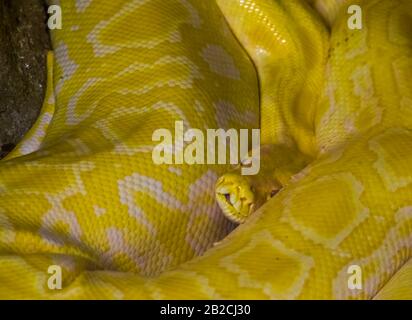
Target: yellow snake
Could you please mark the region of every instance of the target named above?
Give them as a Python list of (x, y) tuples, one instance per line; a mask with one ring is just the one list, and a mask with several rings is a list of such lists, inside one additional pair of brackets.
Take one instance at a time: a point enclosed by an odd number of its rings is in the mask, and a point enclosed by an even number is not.
[[(0, 163), (0, 298), (210, 299), (328, 299), (412, 298), (412, 86), (410, 80), (412, 69), (412, 3), (408, 0), (357, 0), (362, 12), (363, 28), (349, 29), (347, 8), (356, 1), (243, 0), (62, 0), (63, 28), (52, 32), (54, 55), (49, 55), (49, 76), (47, 93), (41, 116), (16, 150)], [(269, 145), (260, 174), (245, 181), (232, 172), (228, 181), (250, 187), (251, 181), (259, 188), (251, 198), (260, 207), (275, 192), (279, 192), (236, 228), (221, 212), (215, 198), (215, 182), (231, 168), (221, 165), (155, 165), (152, 158), (154, 130), (161, 128), (174, 130), (175, 121), (182, 120), (186, 128), (252, 129), (259, 126), (259, 109), (263, 145)], [(63, 284), (61, 291), (48, 288), (48, 268), (52, 265), (62, 266)], [(362, 269), (362, 289), (349, 289), (348, 270), (355, 265)]]

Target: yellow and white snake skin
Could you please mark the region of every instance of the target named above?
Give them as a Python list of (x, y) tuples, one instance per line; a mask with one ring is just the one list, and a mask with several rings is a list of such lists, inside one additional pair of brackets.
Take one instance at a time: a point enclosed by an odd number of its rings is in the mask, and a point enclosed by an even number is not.
[[(347, 7), (355, 1), (317, 2), (332, 28), (304, 0), (59, 0), (63, 14), (63, 29), (51, 32), (55, 58), (50, 54), (48, 92), (40, 118), (16, 150), (0, 163), (0, 298), (121, 298), (317, 299), (411, 298), (412, 218), (412, 71), (412, 2), (408, 0), (360, 0), (355, 2), (362, 8), (363, 29), (354, 31), (347, 27)], [(260, 107), (262, 116), (262, 142), (282, 145), (311, 159), (309, 164), (292, 178), (289, 183), (236, 230), (221, 212), (215, 200), (214, 186), (217, 178), (229, 170), (229, 166), (207, 165), (155, 165), (152, 160), (153, 131), (159, 128), (174, 130), (175, 120), (183, 120), (186, 128), (258, 128)], [(58, 265), (63, 267), (63, 290), (50, 290), (47, 285), (49, 265)], [(348, 267), (358, 265), (362, 271), (362, 290), (351, 290), (348, 286)]]

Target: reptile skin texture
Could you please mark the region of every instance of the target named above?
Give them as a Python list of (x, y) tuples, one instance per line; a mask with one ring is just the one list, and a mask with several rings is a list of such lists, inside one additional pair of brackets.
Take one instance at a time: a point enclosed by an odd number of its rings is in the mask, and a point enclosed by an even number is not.
[[(42, 112), (35, 125), (13, 152), (0, 163), (0, 298), (83, 299), (368, 299), (411, 298), (412, 259), (412, 81), (412, 1), (406, 0), (311, 1), (286, 0), (62, 0), (52, 2), (62, 6), (63, 29), (51, 31), (53, 49), (48, 58), (48, 87)], [(263, 144), (281, 145), (309, 161), (280, 192), (237, 227), (223, 215), (215, 199), (215, 181), (230, 169), (230, 165), (155, 165), (152, 159), (153, 132), (161, 127), (174, 131), (175, 121), (184, 121), (185, 128), (261, 129)], [(63, 290), (50, 290), (47, 285), (49, 265), (63, 266)], [(348, 28), (348, 6), (356, 3), (362, 10), (363, 28), (354, 30)], [(363, 288), (355, 291), (348, 288), (348, 268), (354, 264), (362, 268)]]

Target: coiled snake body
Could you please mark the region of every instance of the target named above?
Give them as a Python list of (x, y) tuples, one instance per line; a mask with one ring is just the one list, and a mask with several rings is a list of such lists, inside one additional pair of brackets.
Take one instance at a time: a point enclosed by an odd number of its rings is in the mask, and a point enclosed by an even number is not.
[[(251, 298), (260, 299), (409, 297), (411, 276), (412, 232), (412, 89), (409, 80), (412, 69), (412, 38), (408, 33), (412, 19), (412, 3), (407, 0), (369, 0), (357, 1), (363, 12), (363, 29), (348, 29), (346, 8), (354, 1), (336, 1), (331, 5), (336, 17), (326, 15), (332, 26), (331, 34), (319, 15), (303, 0), (139, 0), (127, 1), (61, 0), (64, 28), (52, 32), (55, 59), (50, 55), (48, 93), (40, 118), (16, 150), (0, 163), (0, 286), (0, 298)], [(283, 188), (233, 232), (234, 225), (225, 218), (216, 203), (214, 185), (218, 177), (229, 170), (228, 166), (200, 165), (154, 165), (152, 132), (159, 128), (173, 129), (175, 120), (183, 120), (186, 128), (254, 128), (259, 126), (259, 107), (261, 115), (262, 143), (273, 145), (261, 174), (270, 174)], [(50, 264), (63, 267), (63, 289), (52, 291), (47, 286), (47, 271)], [(362, 290), (351, 290), (348, 286), (348, 269), (355, 264), (362, 269)], [(319, 1), (317, 7), (326, 8), (327, 1)]]

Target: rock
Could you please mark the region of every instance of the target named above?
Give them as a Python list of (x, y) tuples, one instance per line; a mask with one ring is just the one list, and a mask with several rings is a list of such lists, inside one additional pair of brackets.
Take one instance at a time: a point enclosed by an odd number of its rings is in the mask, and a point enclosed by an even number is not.
[(46, 87), (47, 73), (46, 59), (47, 51), (51, 48), (47, 25), (46, 6), (44, 0), (0, 0), (0, 131), (0, 158), (9, 153), (33, 124), (37, 118), (43, 102)]

